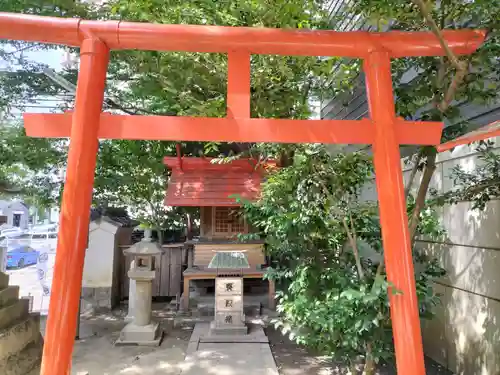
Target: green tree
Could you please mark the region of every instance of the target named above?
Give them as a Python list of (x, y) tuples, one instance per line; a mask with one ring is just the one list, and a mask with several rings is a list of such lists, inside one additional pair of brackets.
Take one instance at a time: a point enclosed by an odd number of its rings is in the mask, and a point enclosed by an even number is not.
[(476, 148), (478, 155), (478, 164), (471, 170), (466, 170), (462, 165), (457, 165), (452, 168), (450, 178), (453, 182), (454, 188), (448, 192), (440, 196), (435, 196), (430, 199), (430, 203), (439, 205), (446, 204), (454, 204), (467, 201), (472, 202), (472, 209), (484, 210), (488, 202), (492, 200), (496, 200), (500, 198), (500, 154), (495, 149), (493, 140), (479, 142)]
[(21, 196), (28, 203), (39, 208), (47, 208), (57, 202), (61, 178), (60, 171), (65, 162), (65, 141), (61, 140), (56, 141), (26, 137), (23, 127), (19, 124), (0, 126), (0, 179), (3, 193), (12, 196)]
[[(393, 355), (391, 326), (387, 290), (388, 286), (383, 266), (383, 254), (377, 208), (374, 202), (362, 202), (359, 195), (367, 184), (372, 183), (372, 161), (363, 153), (329, 155), (323, 146), (303, 146), (296, 150), (293, 164), (270, 175), (263, 186), (261, 199), (255, 203), (244, 202), (245, 214), (250, 223), (261, 230), (267, 241), (267, 251), (274, 261), (266, 276), (278, 282), (278, 311), (282, 314), (275, 324), (297, 342), (314, 348), (348, 366), (355, 375), (360, 364), (364, 364), (364, 375), (373, 374), (376, 363), (383, 359), (388, 359)], [(432, 290), (431, 281), (445, 273), (435, 260), (414, 249), (417, 289), (422, 318), (430, 318), (439, 298)], [(422, 215), (418, 232), (430, 236), (443, 234), (433, 211), (426, 210)]]
[[(454, 138), (464, 133), (469, 125), (461, 112), (461, 104), (467, 102), (486, 105), (499, 102), (500, 65), (497, 60), (500, 53), (500, 21), (498, 17), (500, 10), (500, 3), (485, 0), (475, 1), (460, 0), (456, 1), (392, 0), (364, 0), (351, 3), (349, 10), (370, 22), (375, 28), (411, 31), (430, 29), (441, 42), (446, 52), (446, 57), (422, 57), (397, 59), (393, 61), (393, 85), (396, 99), (396, 111), (398, 115), (407, 119), (419, 118), (423, 120), (443, 121), (454, 125), (444, 129), (442, 141)], [(425, 206), (431, 180), (435, 170), (437, 152), (434, 147), (421, 147), (410, 158), (414, 166), (408, 187), (411, 190), (417, 170), (423, 170), (423, 175), (419, 185), (415, 201), (414, 209), (410, 215), (410, 231), (413, 238), (415, 234), (421, 211)], [(484, 28), (489, 32), (485, 43), (472, 56), (460, 57), (451, 52), (442, 37), (441, 29)], [(359, 61), (346, 61), (341, 67), (338, 79), (342, 84), (338, 86), (340, 91), (352, 90), (354, 79), (359, 73)], [(416, 76), (408, 82), (404, 75), (409, 72), (416, 72)]]
[[(204, 116), (220, 117), (226, 114), (227, 55), (215, 54), (142, 51), (120, 51), (112, 53), (108, 77), (106, 108), (132, 114), (148, 114)], [(195, 1), (186, 2), (177, 0), (145, 2), (141, 0), (133, 1), (113, 0), (101, 5), (90, 5), (38, 0), (33, 3), (13, 2), (0, 6), (0, 10), (60, 16), (76, 16), (93, 19), (120, 19), (143, 22), (205, 24), (237, 26), (258, 26), (294, 28), (323, 28), (327, 26), (322, 8), (323, 1), (275, 1), (272, 7), (265, 1), (245, 1), (217, 2)], [(127, 204), (147, 223), (160, 223), (167, 214), (162, 206), (166, 173), (161, 159), (166, 155), (172, 155), (174, 148), (172, 143), (143, 141), (101, 141), (96, 178), (95, 201), (100, 204)], [(259, 117), (307, 118), (310, 114), (308, 99), (318, 95), (324, 82), (323, 78), (330, 70), (336, 59), (322, 59), (314, 57), (285, 57), (252, 55), (252, 81), (251, 102), (252, 116)], [(0, 75), (0, 110), (23, 109), (23, 105), (39, 98), (65, 95), (65, 91), (41, 73), (46, 66), (28, 60), (23, 54), (26, 50), (48, 48), (42, 45), (17, 42), (5, 47), (1, 56), (10, 63), (11, 69)], [(224, 154), (224, 147), (217, 143), (204, 144), (205, 153), (216, 155)], [(76, 71), (68, 70), (61, 73), (65, 78), (76, 83)], [(63, 106), (72, 107), (71, 98)], [(244, 150), (249, 147), (240, 145)]]

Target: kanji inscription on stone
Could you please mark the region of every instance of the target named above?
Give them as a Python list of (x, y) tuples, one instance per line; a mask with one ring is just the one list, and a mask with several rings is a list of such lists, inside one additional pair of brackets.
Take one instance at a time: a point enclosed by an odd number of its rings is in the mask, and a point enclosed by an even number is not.
[(233, 283), (227, 283), (225, 284), (226, 292), (232, 292), (234, 288)]
[(224, 320), (226, 324), (232, 324), (233, 322), (232, 315), (226, 315)]
[(225, 307), (228, 308), (232, 308), (233, 306), (233, 301), (229, 299), (226, 299), (225, 302)]

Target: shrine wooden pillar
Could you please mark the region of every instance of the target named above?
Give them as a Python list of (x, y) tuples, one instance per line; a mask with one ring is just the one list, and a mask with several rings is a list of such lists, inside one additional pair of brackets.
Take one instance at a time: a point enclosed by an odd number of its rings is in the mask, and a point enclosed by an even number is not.
[(104, 43), (94, 37), (88, 37), (81, 43), (80, 56), (80, 67), (76, 94), (75, 109), (73, 113), (66, 175), (60, 217), (60, 225), (53, 279), (53, 284), (48, 317), (42, 363), (41, 375), (69, 375), (79, 307), (83, 269), (89, 224), (92, 194), (98, 144), (98, 132), (103, 100), (109, 55), (109, 49)]
[(374, 163), (376, 182), (379, 204), (379, 211), (385, 262), (388, 281), (393, 283), (402, 294), (395, 294), (389, 289), (390, 309), (394, 342), (396, 355), (397, 373), (408, 375), (425, 375), (425, 370), (421, 334), (419, 313), (409, 232), (399, 146), (396, 133), (396, 124), (395, 103), (392, 87), (390, 54), (383, 51), (375, 51), (370, 53), (364, 62), (364, 66), (368, 99), (371, 117), (375, 130), (373, 146)]

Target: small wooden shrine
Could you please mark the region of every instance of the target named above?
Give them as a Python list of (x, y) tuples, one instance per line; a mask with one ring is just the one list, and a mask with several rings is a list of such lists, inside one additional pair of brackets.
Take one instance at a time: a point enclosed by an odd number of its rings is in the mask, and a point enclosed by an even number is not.
[(268, 265), (264, 253), (264, 240), (238, 241), (238, 233), (248, 233), (252, 230), (241, 214), (239, 203), (234, 199), (236, 195), (249, 200), (255, 200), (260, 193), (260, 187), (268, 167), (275, 167), (274, 163), (259, 165), (254, 159), (241, 159), (222, 164), (213, 163), (211, 158), (181, 157), (165, 157), (164, 162), (172, 171), (166, 194), (165, 206), (191, 206), (200, 207), (200, 237), (187, 242), (190, 249), (188, 267), (183, 273), (184, 285), (182, 300), (182, 307), (187, 310), (190, 306), (190, 300), (213, 296), (215, 298), (217, 288), (215, 284), (218, 268), (208, 267), (218, 253), (232, 253), (243, 252), (248, 266), (240, 269), (241, 284), (242, 292), (252, 296), (252, 302), (261, 300), (264, 307), (274, 308), (275, 287), (272, 281), (263, 281), (264, 268)]

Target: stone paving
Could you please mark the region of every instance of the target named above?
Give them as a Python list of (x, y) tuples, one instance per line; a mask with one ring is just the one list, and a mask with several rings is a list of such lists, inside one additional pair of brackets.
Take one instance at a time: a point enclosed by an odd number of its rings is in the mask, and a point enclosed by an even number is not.
[[(214, 339), (208, 336), (209, 323), (198, 318), (180, 317), (176, 319), (174, 328), (169, 331), (167, 321), (172, 316), (161, 306), (153, 307), (153, 315), (156, 321), (160, 321), (166, 333), (159, 348), (135, 346), (115, 347), (114, 342), (118, 337), (120, 331), (126, 323), (123, 319), (127, 311), (116, 311), (112, 313), (82, 318), (80, 335), (81, 339), (75, 342), (71, 375), (246, 375), (250, 373), (257, 375), (279, 375), (269, 344), (268, 338), (259, 324), (251, 325), (248, 335), (238, 339), (233, 336), (218, 336)], [(42, 331), (44, 331), (45, 320), (42, 318)]]
[[(84, 324), (85, 328), (82, 334), (85, 338), (76, 343), (73, 358), (72, 375), (246, 375), (250, 373), (257, 375), (279, 375), (267, 338), (261, 327), (252, 327), (250, 334), (243, 339), (226, 336), (219, 337), (215, 340), (207, 336), (209, 322), (198, 322), (189, 338), (190, 327), (176, 327), (173, 331), (166, 335), (160, 347), (156, 348), (134, 346), (118, 348), (112, 345), (119, 332), (117, 329), (124, 323), (118, 319), (113, 322), (109, 320), (95, 324), (91, 330), (88, 321)], [(100, 337), (90, 332), (98, 331), (101, 324), (114, 326), (107, 333)]]
[(212, 337), (208, 336), (209, 327), (209, 323), (205, 322), (199, 322), (196, 325), (190, 340), (187, 351), (185, 360), (181, 366), (182, 370), (181, 375), (246, 375), (250, 373), (254, 375), (278, 375), (278, 371), (267, 338), (261, 326), (251, 326), (248, 336), (220, 336)]

